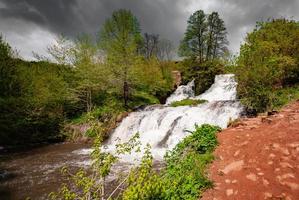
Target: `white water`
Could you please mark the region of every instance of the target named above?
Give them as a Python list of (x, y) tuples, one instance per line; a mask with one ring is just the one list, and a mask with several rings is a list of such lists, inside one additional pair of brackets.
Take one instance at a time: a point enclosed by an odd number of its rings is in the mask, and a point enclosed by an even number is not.
[[(236, 99), (236, 83), (232, 74), (228, 74), (224, 75), (219, 75), (215, 77), (215, 83), (204, 93), (198, 96), (194, 96), (194, 80), (185, 86), (179, 86), (175, 92), (168, 98), (165, 105), (150, 106), (141, 111), (134, 112), (125, 118), (112, 134), (107, 144), (108, 151), (113, 151), (118, 138), (121, 142), (125, 142), (137, 132), (140, 134), (140, 141), (144, 147), (147, 143), (151, 144), (153, 157), (158, 160), (162, 159), (166, 151), (173, 148), (180, 141), (190, 133), (185, 130), (194, 130), (194, 125), (196, 124), (200, 125), (205, 123), (219, 126), (222, 128), (226, 128), (229, 121), (239, 118), (243, 110), (242, 106)], [(195, 106), (189, 106), (171, 107), (167, 106), (172, 102), (181, 100), (186, 98), (199, 99), (206, 99), (208, 102)], [(143, 153), (134, 153), (121, 158), (127, 162), (134, 162), (136, 158), (140, 158)]]

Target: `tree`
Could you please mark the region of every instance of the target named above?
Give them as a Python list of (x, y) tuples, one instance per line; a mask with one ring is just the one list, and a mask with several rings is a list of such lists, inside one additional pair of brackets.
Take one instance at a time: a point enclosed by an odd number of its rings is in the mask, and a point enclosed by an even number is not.
[(121, 85), (123, 98), (125, 107), (128, 107), (129, 94), (133, 77), (134, 70), (134, 66), (138, 60), (138, 56), (137, 51), (142, 39), (140, 32), (140, 27), (136, 17), (129, 11), (121, 9), (117, 11), (113, 12), (111, 18), (107, 19), (99, 35), (99, 44), (102, 50), (106, 53), (108, 65), (109, 65), (112, 72), (115, 76), (115, 81), (117, 85)]
[(199, 10), (192, 14), (189, 19), (187, 29), (184, 38), (181, 42), (179, 50), (179, 54), (182, 56), (192, 57), (197, 59), (201, 63), (205, 61), (208, 61), (212, 59), (216, 59), (222, 57), (227, 50), (227, 46), (228, 42), (226, 37), (227, 33), (225, 28), (224, 21), (220, 18), (218, 13), (214, 12), (209, 15), (206, 15), (203, 10)]
[(206, 17), (204, 11), (200, 10), (192, 14), (189, 19), (187, 29), (185, 33), (184, 39), (181, 41), (180, 50), (179, 52), (181, 56), (186, 56), (197, 57), (201, 63), (204, 59), (205, 39), (205, 34), (207, 30), (207, 26)]
[(159, 37), (159, 35), (155, 34), (150, 34), (146, 33), (144, 34), (143, 47), (144, 55), (146, 59), (150, 59), (152, 56), (156, 56), (158, 51)]
[(159, 60), (165, 60), (170, 61), (172, 59), (172, 55), (174, 48), (174, 47), (170, 40), (165, 39), (161, 39), (158, 44), (158, 49), (157, 56)]
[(221, 18), (220, 20), (219, 14), (216, 12), (212, 12), (208, 17), (208, 24), (207, 41), (206, 60), (213, 59), (223, 56), (224, 54), (227, 50), (226, 46), (228, 43), (226, 36), (227, 32), (225, 27), (224, 22)]
[(237, 63), (239, 66), (236, 71), (238, 82), (238, 93), (244, 105), (245, 105), (250, 109), (257, 112), (262, 112), (272, 110), (278, 102), (278, 97), (276, 94), (284, 88), (299, 83), (299, 42), (299, 24), (295, 21), (284, 19), (272, 19), (274, 20), (263, 22), (258, 22), (256, 28), (250, 33), (248, 33), (244, 44), (241, 46), (240, 53)]
[(14, 66), (14, 61), (12, 57), (13, 53), (12, 49), (8, 43), (3, 40), (2, 35), (0, 35), (0, 97), (4, 96), (3, 97), (12, 95), (17, 93), (16, 82), (16, 76), (17, 70), (15, 64)]

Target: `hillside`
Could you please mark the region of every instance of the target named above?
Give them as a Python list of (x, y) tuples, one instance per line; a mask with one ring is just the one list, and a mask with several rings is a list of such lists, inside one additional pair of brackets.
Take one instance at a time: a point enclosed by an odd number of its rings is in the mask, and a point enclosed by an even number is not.
[(203, 198), (205, 200), (218, 199), (284, 199), (291, 200), (299, 197), (299, 100), (284, 107), (280, 112), (270, 116), (261, 116), (254, 118), (245, 118), (236, 123), (233, 127), (229, 128), (218, 134), (219, 145), (215, 152), (216, 159), (209, 168), (209, 176), (214, 182), (214, 188), (205, 192)]

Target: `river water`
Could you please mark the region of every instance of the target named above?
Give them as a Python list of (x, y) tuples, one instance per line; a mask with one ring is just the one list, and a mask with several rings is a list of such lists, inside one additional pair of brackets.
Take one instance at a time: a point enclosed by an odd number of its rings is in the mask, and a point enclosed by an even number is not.
[[(130, 113), (112, 133), (106, 144), (105, 150), (111, 152), (115, 152), (115, 144), (121, 142), (125, 142), (137, 132), (140, 134), (140, 140), (143, 147), (147, 144), (151, 145), (154, 159), (158, 162), (162, 159), (166, 151), (171, 149), (180, 141), (190, 133), (185, 130), (194, 131), (194, 123), (199, 125), (207, 123), (220, 126), (222, 128), (226, 128), (229, 121), (239, 118), (243, 112), (243, 108), (236, 98), (236, 83), (232, 74), (216, 75), (214, 84), (204, 93), (198, 96), (194, 95), (194, 81), (179, 87), (167, 100), (165, 105), (160, 105), (150, 106), (142, 110), (136, 112)], [(0, 199), (23, 199), (27, 197), (34, 199), (46, 199), (48, 193), (52, 191), (56, 191), (64, 180), (59, 170), (64, 166), (68, 166), (71, 170), (75, 170), (81, 167), (88, 167), (90, 163), (89, 156), (91, 150), (89, 146), (82, 144), (72, 144), (65, 143), (41, 147), (21, 153), (2, 156), (0, 168)], [(134, 153), (121, 157), (121, 162), (115, 167), (116, 171), (122, 171), (126, 170), (143, 155), (140, 153)], [(195, 99), (204, 99), (208, 101), (196, 106), (187, 106), (173, 107), (169, 106), (172, 102), (181, 100), (186, 98)]]
[(28, 197), (32, 199), (46, 199), (48, 194), (49, 193), (58, 189), (63, 181), (63, 177), (60, 170), (63, 166), (68, 166), (71, 170), (75, 170), (83, 166), (81, 163), (89, 159), (88, 155), (78, 155), (75, 151), (89, 146), (85, 144), (77, 144), (61, 143), (37, 148), (20, 153), (12, 153), (8, 155), (1, 155), (0, 172), (0, 200), (20, 199), (24, 199)]

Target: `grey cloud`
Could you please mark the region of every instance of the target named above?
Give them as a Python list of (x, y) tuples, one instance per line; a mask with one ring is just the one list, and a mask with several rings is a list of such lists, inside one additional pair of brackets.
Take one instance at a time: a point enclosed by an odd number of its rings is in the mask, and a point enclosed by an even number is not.
[[(271, 17), (292, 17), (298, 21), (299, 15), (297, 11), (299, 8), (299, 0), (204, 0), (106, 0), (8, 0), (0, 0), (0, 28), (0, 32), (8, 32), (21, 31), (26, 28), (26, 24), (34, 24), (54, 34), (63, 34), (72, 37), (84, 32), (94, 34), (99, 31), (101, 26), (114, 10), (122, 8), (129, 9), (136, 15), (140, 22), (143, 32), (158, 33), (163, 37), (171, 40), (177, 45), (182, 38), (187, 24), (188, 17), (196, 10), (203, 9), (208, 13), (214, 11), (219, 12), (226, 24), (228, 30), (231, 50), (236, 51), (244, 38), (246, 32), (251, 30), (254, 26), (256, 21), (265, 20)], [(7, 30), (3, 30), (3, 28), (9, 29), (8, 26), (1, 26), (1, 24), (7, 24), (8, 20), (13, 21), (12, 19), (23, 21), (24, 26)]]

